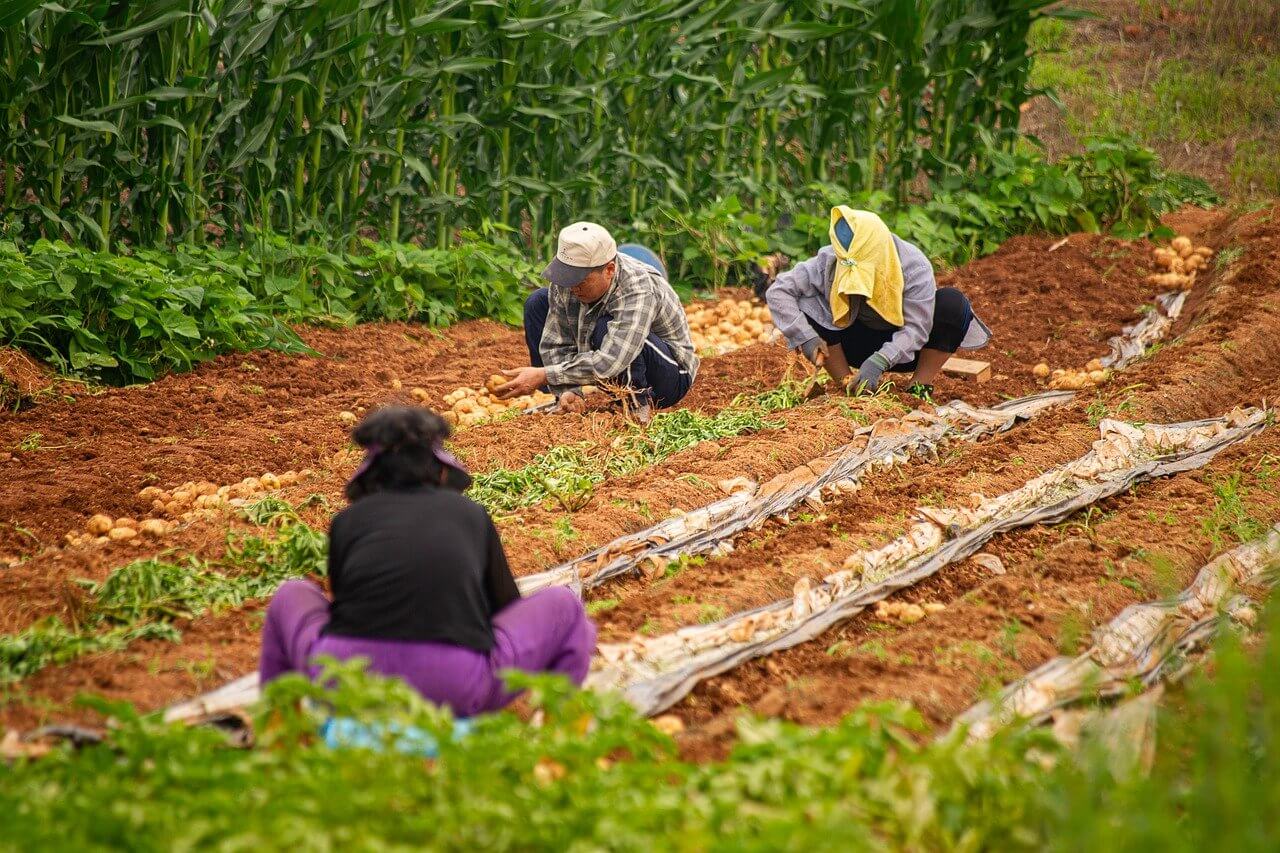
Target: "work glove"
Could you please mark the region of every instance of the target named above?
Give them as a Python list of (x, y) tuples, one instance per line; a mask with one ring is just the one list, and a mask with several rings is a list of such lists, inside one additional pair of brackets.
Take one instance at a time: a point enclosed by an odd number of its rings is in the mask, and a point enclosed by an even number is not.
[(886, 358), (879, 353), (875, 353), (866, 359), (861, 365), (853, 387), (857, 393), (873, 393), (879, 388), (883, 372), (890, 366)]
[(826, 357), (826, 344), (818, 336), (800, 346), (801, 352), (808, 361), (816, 366), (821, 366)]

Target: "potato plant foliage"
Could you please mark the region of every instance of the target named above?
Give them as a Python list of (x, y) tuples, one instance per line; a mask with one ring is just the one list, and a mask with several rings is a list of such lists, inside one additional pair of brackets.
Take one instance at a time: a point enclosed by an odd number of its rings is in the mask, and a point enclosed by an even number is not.
[[(454, 739), (449, 715), (425, 703), (401, 683), (367, 676), (354, 665), (336, 665), (330, 692), (292, 676), (274, 683), (256, 717), (257, 744), (251, 750), (232, 748), (213, 730), (165, 726), (122, 705), (99, 705), (119, 722), (102, 746), (58, 749), (43, 758), (16, 762), (0, 775), (0, 809), (8, 817), (0, 849), (340, 848), (344, 849), (645, 850), (832, 849), (885, 850), (1272, 850), (1280, 821), (1275, 787), (1256, 784), (1280, 770), (1280, 622), (1272, 614), (1265, 649), (1247, 649), (1233, 636), (1220, 643), (1215, 674), (1195, 677), (1160, 710), (1157, 759), (1149, 775), (1116, 758), (1111, 745), (1087, 739), (1075, 753), (1059, 746), (1046, 732), (1009, 729), (972, 745), (954, 735), (934, 740), (915, 711), (894, 703), (865, 704), (833, 726), (813, 729), (741, 716), (736, 746), (726, 760), (694, 765), (683, 760), (672, 741), (614, 697), (574, 692), (554, 678), (514, 676), (546, 714), (541, 725), (528, 725), (510, 713), (478, 718), (471, 734)], [(316, 736), (330, 713), (370, 725), (381, 748), (329, 747)], [(429, 760), (413, 753), (408, 734), (414, 728), (436, 736), (440, 754)]]

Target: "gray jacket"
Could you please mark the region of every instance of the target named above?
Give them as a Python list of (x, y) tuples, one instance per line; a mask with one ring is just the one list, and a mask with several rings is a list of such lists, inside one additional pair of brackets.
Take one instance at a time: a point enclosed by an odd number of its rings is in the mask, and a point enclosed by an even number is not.
[[(830, 306), (830, 293), (833, 281), (836, 259), (834, 250), (826, 245), (815, 256), (799, 263), (779, 276), (765, 293), (774, 324), (784, 335), (790, 347), (797, 348), (819, 337), (807, 319), (806, 315), (825, 328), (836, 330)], [(891, 366), (910, 361), (925, 344), (932, 329), (937, 286), (932, 264), (920, 249), (894, 235), (893, 239), (898, 253), (904, 277), (903, 306), (904, 325), (899, 328), (885, 320), (862, 299), (857, 299), (856, 320), (874, 329), (884, 330), (899, 329), (878, 351)], [(968, 349), (984, 346), (991, 337), (985, 325), (978, 321), (971, 324), (961, 348)]]

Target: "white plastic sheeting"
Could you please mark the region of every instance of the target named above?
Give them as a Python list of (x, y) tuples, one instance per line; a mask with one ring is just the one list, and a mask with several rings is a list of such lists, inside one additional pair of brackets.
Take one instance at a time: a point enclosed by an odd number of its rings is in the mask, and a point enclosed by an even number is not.
[(656, 714), (680, 699), (701, 680), (734, 668), (744, 661), (803, 643), (896, 591), (930, 576), (948, 564), (971, 555), (996, 534), (1027, 525), (1058, 522), (1084, 507), (1129, 488), (1136, 482), (1201, 467), (1226, 446), (1246, 438), (1265, 426), (1265, 413), (1257, 410), (1237, 410), (1222, 418), (1178, 424), (1137, 426), (1107, 419), (1100, 424), (1101, 436), (1090, 452), (1072, 462), (1041, 474), (1016, 490), (983, 502), (975, 508), (921, 508), (907, 532), (881, 548), (851, 554), (842, 569), (817, 582), (802, 577), (797, 583), (792, 597), (706, 625), (688, 626), (658, 637), (635, 637), (630, 642), (601, 645), (587, 684), (592, 689), (621, 691), (643, 714)]
[(1276, 582), (1271, 572), (1280, 560), (1280, 523), (1263, 536), (1224, 553), (1201, 568), (1191, 585), (1174, 598), (1130, 606), (1095, 632), (1093, 645), (1078, 657), (1057, 657), (1005, 688), (997, 698), (977, 704), (959, 717), (953, 726), (967, 729), (970, 738), (987, 738), (1000, 728), (1019, 721), (1034, 725), (1045, 721), (1054, 711), (1085, 699), (1114, 697), (1128, 693), (1136, 682), (1147, 688), (1179, 672), (1187, 663), (1187, 655), (1204, 646), (1233, 618), (1249, 625), (1255, 617), (1255, 601), (1246, 593), (1249, 587), (1270, 587)]

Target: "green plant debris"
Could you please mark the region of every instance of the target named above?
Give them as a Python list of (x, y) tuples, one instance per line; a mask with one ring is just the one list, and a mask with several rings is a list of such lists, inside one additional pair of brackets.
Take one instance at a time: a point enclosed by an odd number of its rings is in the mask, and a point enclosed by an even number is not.
[(248, 535), (231, 538), (225, 557), (211, 563), (192, 557), (178, 564), (156, 559), (137, 560), (112, 571), (102, 583), (80, 582), (88, 595), (73, 627), (51, 616), (14, 635), (0, 635), (0, 684), (20, 680), (50, 665), (64, 664), (86, 653), (122, 650), (138, 638), (180, 639), (175, 621), (241, 605), (245, 602), (270, 596), (281, 583), (289, 578), (326, 574), (327, 536), (299, 521), (284, 521), (273, 538)]
[(606, 448), (587, 443), (552, 448), (519, 469), (500, 469), (476, 475), (468, 495), (492, 512), (503, 513), (553, 500), (568, 513), (584, 508), (593, 498), (595, 487), (609, 477), (626, 476), (704, 441), (713, 441), (768, 429), (780, 429), (784, 422), (766, 417), (771, 413), (798, 405), (805, 399), (801, 383), (783, 383), (778, 387), (751, 397), (739, 397), (732, 405), (711, 416), (685, 409), (657, 413), (647, 427), (629, 426), (627, 431), (615, 437)]

